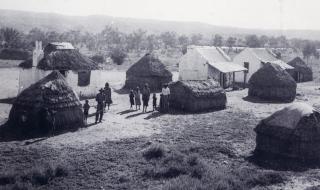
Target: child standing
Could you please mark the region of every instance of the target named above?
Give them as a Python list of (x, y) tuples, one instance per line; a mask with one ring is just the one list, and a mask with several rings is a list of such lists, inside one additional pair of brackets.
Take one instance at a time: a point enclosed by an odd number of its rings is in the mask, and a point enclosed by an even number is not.
[(134, 94), (133, 90), (130, 90), (129, 99), (130, 97), (130, 109), (132, 109), (134, 104)]
[(90, 107), (89, 102), (88, 100), (85, 100), (85, 104), (83, 105), (84, 115), (84, 119), (87, 125), (87, 120), (89, 112)]
[(155, 111), (157, 106), (157, 97), (155, 93), (153, 93), (153, 111)]

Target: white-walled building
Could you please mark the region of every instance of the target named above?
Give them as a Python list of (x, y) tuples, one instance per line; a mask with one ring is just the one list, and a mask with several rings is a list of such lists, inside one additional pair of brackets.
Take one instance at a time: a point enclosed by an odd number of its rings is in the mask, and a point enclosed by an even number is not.
[(98, 90), (104, 86), (104, 81), (101, 81), (101, 71), (100, 71), (97, 63), (88, 58), (84, 56), (69, 43), (64, 42), (60, 43), (57, 42), (53, 43), (49, 43), (43, 50), (41, 42), (36, 42), (35, 48), (33, 52), (32, 67), (27, 69), (23, 69), (20, 71), (19, 82), (19, 93), (28, 87), (32, 84), (38, 81), (46, 76), (51, 73), (52, 70), (58, 70), (65, 76), (68, 83), (80, 97), (91, 97), (95, 95), (98, 91)]
[(254, 73), (259, 69), (266, 63), (270, 63), (279, 65), (282, 68), (286, 70), (289, 69), (293, 69), (293, 67), (287, 64), (281, 60), (277, 58), (275, 54), (272, 51), (265, 48), (246, 48), (233, 58), (233, 62), (248, 69), (247, 73), (236, 73), (235, 80), (236, 82), (240, 82), (243, 83), (245, 78), (247, 84), (253, 73)]
[(222, 49), (218, 47), (208, 46), (191, 46), (187, 48), (187, 52), (181, 59), (179, 66), (179, 80), (206, 80), (211, 78), (216, 80), (220, 83), (221, 87), (225, 88), (229, 87), (233, 84), (235, 73), (238, 72), (242, 73), (247, 69), (242, 66), (235, 64), (232, 62), (230, 57), (224, 53)]

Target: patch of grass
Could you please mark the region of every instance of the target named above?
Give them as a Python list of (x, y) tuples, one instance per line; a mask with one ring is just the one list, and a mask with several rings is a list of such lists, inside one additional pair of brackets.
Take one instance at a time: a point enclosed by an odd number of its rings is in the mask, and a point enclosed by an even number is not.
[(165, 154), (165, 147), (161, 145), (157, 144), (153, 144), (155, 145), (152, 145), (147, 149), (143, 152), (143, 157), (148, 160), (153, 159), (160, 158), (164, 156)]
[(0, 187), (6, 186), (8, 189), (23, 190), (33, 189), (32, 187), (42, 186), (47, 184), (52, 180), (57, 177), (61, 177), (66, 176), (68, 175), (68, 171), (67, 167), (60, 165), (56, 165), (48, 164), (46, 165), (41, 165), (34, 168), (21, 173), (17, 173), (13, 171), (7, 173), (0, 176)]

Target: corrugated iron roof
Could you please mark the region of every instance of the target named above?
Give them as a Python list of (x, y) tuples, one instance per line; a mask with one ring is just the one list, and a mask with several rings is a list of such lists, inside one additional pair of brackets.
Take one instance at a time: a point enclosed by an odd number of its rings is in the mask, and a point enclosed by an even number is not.
[(209, 46), (197, 46), (195, 48), (206, 61), (207, 59), (207, 63), (218, 70), (223, 73), (236, 72), (243, 71), (247, 70), (247, 69), (240, 65), (236, 64), (232, 62), (230, 57), (223, 52), (223, 50), (217, 47)]
[(265, 48), (250, 48), (250, 49), (253, 53), (261, 62), (268, 63), (268, 62), (271, 63), (279, 65), (282, 69), (293, 69), (293, 67), (287, 64), (283, 61), (279, 59), (277, 59), (275, 54)]

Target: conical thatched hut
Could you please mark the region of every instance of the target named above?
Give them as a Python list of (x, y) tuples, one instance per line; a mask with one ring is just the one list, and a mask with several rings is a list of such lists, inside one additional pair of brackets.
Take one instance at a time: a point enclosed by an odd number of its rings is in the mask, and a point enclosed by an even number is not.
[(266, 100), (277, 101), (290, 102), (294, 100), (296, 95), (296, 87), (297, 87), (296, 83), (289, 73), (276, 64), (266, 63), (265, 65), (252, 75), (249, 81), (249, 88), (248, 95), (252, 97), (257, 97)]
[(295, 103), (273, 114), (259, 123), (255, 129), (257, 134), (256, 141), (256, 146), (255, 153), (264, 153), (272, 155), (278, 155), (307, 161), (308, 160), (320, 161), (320, 113), (310, 106), (303, 103)]
[(313, 79), (313, 75), (312, 68), (307, 65), (300, 57), (296, 57), (287, 63), (289, 65), (295, 68), (293, 69), (288, 71), (290, 75), (294, 78), (296, 82), (303, 82), (312, 81)]
[(132, 89), (137, 87), (138, 85), (142, 88), (145, 83), (148, 83), (150, 88), (152, 91), (156, 91), (161, 89), (164, 83), (168, 83), (172, 81), (172, 73), (168, 70), (166, 68), (164, 64), (157, 58), (152, 54), (147, 54), (144, 56), (137, 62), (128, 69), (126, 73), (126, 80), (124, 88), (128, 89)]
[(224, 109), (226, 105), (227, 100), (225, 92), (221, 87), (219, 83), (213, 80), (206, 80), (202, 81), (178, 81), (170, 84), (169, 87), (171, 92), (170, 97), (170, 106), (179, 109), (189, 112), (199, 112), (203, 111)]
[(75, 93), (65, 80), (65, 78), (58, 71), (54, 71), (47, 76), (23, 91), (19, 95), (16, 99), (9, 114), (9, 119), (6, 124), (2, 128), (0, 132), (2, 137), (22, 138), (27, 138), (40, 136), (55, 133), (59, 133), (65, 131), (75, 130), (84, 126), (83, 118), (83, 114), (80, 101)]

